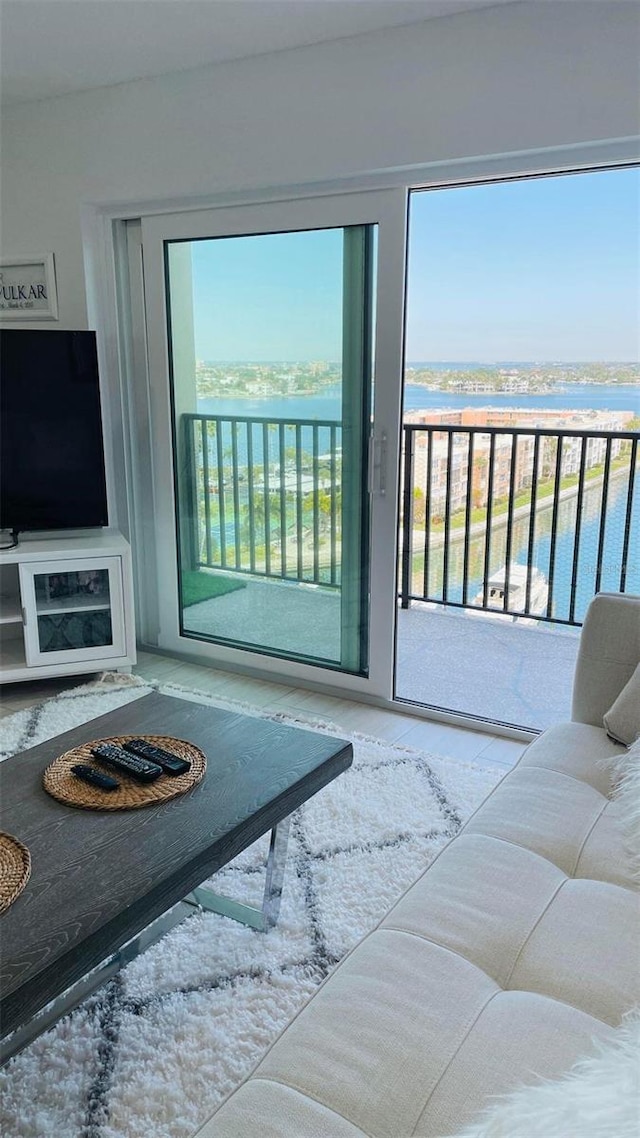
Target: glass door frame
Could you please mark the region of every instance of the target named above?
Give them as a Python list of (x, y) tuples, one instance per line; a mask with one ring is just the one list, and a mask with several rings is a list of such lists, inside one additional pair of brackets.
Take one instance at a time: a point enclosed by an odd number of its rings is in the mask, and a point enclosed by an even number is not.
[[(405, 188), (315, 196), (152, 216), (141, 220), (149, 389), (155, 554), (158, 577), (158, 648), (224, 667), (232, 666), (284, 678), (391, 700), (393, 685), (396, 590), (396, 559), (403, 360), (403, 321), (408, 193)], [(369, 450), (370, 539), (369, 640), (369, 673), (366, 677), (219, 644), (199, 641), (181, 634), (179, 607), (174, 470), (165, 446), (170, 446), (172, 424), (165, 242), (362, 225), (377, 226), (376, 316), (375, 325), (373, 419)]]

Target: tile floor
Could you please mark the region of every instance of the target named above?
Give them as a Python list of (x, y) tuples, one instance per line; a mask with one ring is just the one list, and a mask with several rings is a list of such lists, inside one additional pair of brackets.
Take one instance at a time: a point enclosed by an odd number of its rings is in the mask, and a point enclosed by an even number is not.
[[(475, 760), (506, 770), (514, 764), (526, 747), (526, 743), (425, 719), (403, 712), (391, 711), (286, 685), (258, 680), (183, 662), (170, 657), (141, 652), (133, 673), (143, 678), (167, 681), (262, 707), (271, 706), (283, 711), (302, 712), (327, 719), (346, 730), (358, 731), (460, 760)], [(0, 692), (0, 716), (6, 716), (53, 696), (59, 692), (95, 678), (87, 675), (4, 685)]]

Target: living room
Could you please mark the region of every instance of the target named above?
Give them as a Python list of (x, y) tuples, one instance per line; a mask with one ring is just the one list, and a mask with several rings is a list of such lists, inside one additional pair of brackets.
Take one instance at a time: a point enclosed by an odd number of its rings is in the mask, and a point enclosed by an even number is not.
[[(521, 757), (536, 732), (504, 715), (478, 718), (393, 701), (393, 641), (395, 636), (404, 257), (408, 189), (633, 165), (638, 159), (638, 7), (627, 2), (400, 0), (396, 3), (197, 0), (79, 3), (3, 0), (3, 82), (13, 97), (2, 99), (2, 264), (5, 271), (31, 259), (52, 265), (57, 310), (40, 320), (2, 317), (3, 330), (96, 331), (109, 527), (123, 544), (84, 554), (122, 559), (124, 637), (114, 663), (53, 666), (4, 685), (2, 711), (9, 755), (154, 693), (204, 697), (221, 707), (348, 738), (354, 745), (354, 767), (321, 792), (306, 833), (292, 831), (297, 896), (284, 895), (282, 920), (256, 949), (257, 931), (204, 911), (167, 936), (168, 954), (149, 949), (118, 978), (25, 1048), (2, 1072), (7, 1135), (130, 1135), (144, 1130), (174, 1138), (190, 1135), (247, 1074), (337, 960), (376, 923)], [(373, 525), (354, 513), (348, 526), (354, 571), (345, 587), (340, 649), (330, 666), (298, 648), (259, 652), (255, 643), (192, 634), (178, 603), (181, 492), (174, 495), (165, 282), (171, 280), (173, 347), (182, 350), (179, 247), (206, 238), (329, 228), (352, 234), (364, 221), (378, 226), (375, 441), (370, 472)], [(454, 1134), (469, 1120), (463, 1110), (442, 1132), (379, 1119), (312, 1121), (293, 1112), (279, 1134)], [(254, 897), (262, 845), (218, 875), (225, 892)], [(346, 831), (329, 854), (326, 829), (339, 821)], [(432, 781), (417, 776), (416, 754), (427, 755)], [(226, 595), (225, 604), (244, 606), (249, 587)], [(234, 1134), (272, 1133), (245, 1120)], [(303, 585), (310, 605), (322, 591), (313, 579)], [(173, 1031), (157, 1080), (152, 1064)], [(183, 1090), (172, 1087), (171, 1063), (179, 1063)], [(30, 540), (26, 535), (10, 557), (15, 568)], [(318, 903), (309, 909), (298, 895), (305, 884)], [(278, 546), (297, 557), (295, 532)], [(175, 408), (187, 387), (177, 382), (170, 395)], [(567, 1068), (581, 1051), (575, 1039), (567, 1049)], [(67, 538), (56, 535), (50, 553), (58, 557)], [(381, 887), (360, 910), (373, 878)], [(194, 941), (185, 940), (184, 927), (198, 921)], [(344, 612), (360, 611), (355, 633)], [(339, 789), (353, 773), (359, 780), (351, 791)], [(349, 833), (359, 851), (349, 862)], [(387, 866), (387, 846), (400, 856)]]

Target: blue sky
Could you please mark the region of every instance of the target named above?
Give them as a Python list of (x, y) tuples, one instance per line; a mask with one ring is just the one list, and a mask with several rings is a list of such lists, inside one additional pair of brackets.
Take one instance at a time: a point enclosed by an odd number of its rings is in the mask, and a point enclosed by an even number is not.
[[(415, 193), (411, 198), (406, 355), (408, 361), (513, 361), (637, 360), (639, 355), (640, 257), (640, 170), (627, 169)], [(193, 242), (194, 315), (197, 358), (212, 360), (340, 360), (342, 331), (342, 234), (334, 230)]]
[(342, 229), (327, 230), (201, 241), (192, 243), (195, 342), (197, 358), (205, 360), (248, 361), (339, 360), (341, 356), (342, 332)]
[(407, 360), (638, 360), (640, 293), (640, 170), (626, 169), (417, 193), (412, 196), (408, 292)]

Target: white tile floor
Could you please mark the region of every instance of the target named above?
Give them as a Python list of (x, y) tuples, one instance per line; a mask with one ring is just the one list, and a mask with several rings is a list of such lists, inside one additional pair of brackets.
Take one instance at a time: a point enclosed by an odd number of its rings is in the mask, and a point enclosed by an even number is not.
[[(515, 763), (525, 748), (525, 743), (417, 717), (405, 712), (390, 711), (289, 686), (240, 676), (206, 667), (184, 663), (174, 658), (141, 652), (134, 673), (142, 678), (168, 681), (251, 704), (257, 707), (274, 707), (280, 710), (295, 712), (303, 711), (326, 719), (346, 730), (358, 731), (460, 760), (474, 760), (493, 765), (504, 771)], [(88, 675), (5, 685), (1, 690), (0, 715), (9, 715), (93, 678)]]

